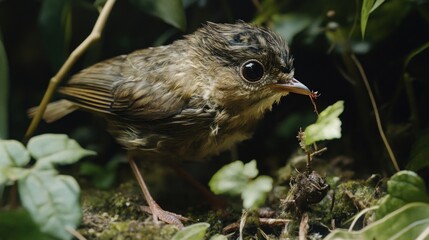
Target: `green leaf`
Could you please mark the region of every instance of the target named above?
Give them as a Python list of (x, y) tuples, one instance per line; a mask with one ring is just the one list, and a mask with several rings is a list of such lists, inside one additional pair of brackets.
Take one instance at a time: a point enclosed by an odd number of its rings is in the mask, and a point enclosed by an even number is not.
[(28, 212), (22, 208), (17, 210), (9, 211), (0, 211), (0, 233), (1, 239), (18, 239), (16, 240), (23, 239), (48, 240), (52, 239), (52, 238), (42, 233), (39, 229), (39, 225), (35, 224)]
[(362, 36), (364, 39), (366, 28), (370, 13), (377, 9), (385, 0), (363, 0), (363, 2), (361, 12), (361, 30)]
[(244, 163), (240, 161), (236, 161), (224, 166), (218, 171), (214, 174), (209, 183), (210, 188), (213, 193), (217, 194), (240, 195), (248, 180), (247, 176), (244, 173)]
[(370, 11), (370, 13), (377, 9), (381, 4), (385, 2), (385, 0), (376, 0), (373, 6)]
[(364, 38), (365, 34), (366, 27), (369, 16), (371, 10), (374, 5), (375, 0), (363, 0), (363, 2), (361, 12), (361, 30), (362, 38)]
[(77, 161), (86, 156), (95, 155), (95, 152), (83, 149), (75, 140), (71, 139), (65, 134), (44, 134), (31, 138), (27, 146), (28, 150), (33, 157), (38, 160), (35, 167), (40, 168), (47, 168), (52, 167), (53, 164), (58, 164), (62, 165), (67, 164), (71, 164)]
[(403, 206), (408, 203), (415, 202), (429, 202), (429, 196), (426, 192), (426, 188), (423, 180), (415, 173), (411, 171), (400, 171), (391, 177), (387, 183), (387, 191), (388, 195), (381, 199), (379, 203), (379, 207), (376, 212), (376, 219), (380, 219), (386, 215)]
[(253, 160), (249, 162), (245, 164), (244, 163), (243, 169), (243, 173), (246, 177), (251, 179), (256, 177), (258, 175), (258, 171), (257, 167), (256, 160)]
[(369, 225), (360, 231), (348, 232), (347, 230), (337, 229), (330, 233), (324, 240), (370, 239), (417, 239), (425, 230), (429, 228), (429, 204), (421, 203), (410, 203), (393, 212), (381, 219)]
[(161, 19), (165, 22), (183, 31), (186, 29), (186, 20), (185, 11), (181, 0), (131, 0), (131, 2), (139, 7), (147, 13), (157, 17)]
[(271, 177), (267, 176), (259, 176), (259, 177), (252, 181), (247, 184), (244, 189), (241, 195), (241, 196), (243, 200), (243, 206), (248, 209), (251, 208), (256, 208), (258, 207), (265, 202), (268, 191), (269, 192), (272, 190), (273, 180)]
[(423, 134), (419, 136), (417, 140), (414, 144), (412, 148), (410, 156), (410, 160), (407, 165), (406, 168), (410, 170), (416, 171), (428, 166), (429, 166), (429, 132), (428, 130), (423, 133)]
[(9, 185), (13, 184), (16, 181), (26, 176), (30, 171), (30, 169), (18, 167), (14, 167), (2, 168), (0, 166), (0, 184)]
[(59, 239), (71, 239), (72, 237), (66, 228), (70, 228), (75, 229), (78, 225), (81, 218), (81, 214), (79, 201), (80, 189), (75, 179), (69, 176), (59, 175), (53, 170), (43, 170), (33, 169), (30, 174), (18, 181), (18, 188), (20, 197), (22, 204), (30, 214), (32, 218), (39, 226), (42, 232), (47, 233)]
[(15, 140), (0, 140), (0, 170), (1, 168), (10, 167), (22, 167), (28, 164), (30, 160), (30, 155), (23, 145), (19, 142)]
[(1, 31), (0, 34), (0, 139), (4, 139), (7, 138), (8, 134), (8, 106), (9, 86), (8, 81), (9, 76), (8, 71), (8, 64), (6, 50), (5, 50), (1, 36)]
[(206, 223), (202, 222), (204, 223), (198, 223), (190, 225), (185, 227), (179, 231), (173, 236), (172, 240), (200, 240), (205, 239), (205, 234), (207, 230), (210, 226), (210, 224)]
[(319, 114), (318, 118), (315, 123), (309, 126), (305, 130), (305, 144), (310, 145), (318, 141), (323, 140), (327, 140), (341, 137), (341, 122), (338, 116), (343, 112), (344, 108), (344, 101), (337, 101), (336, 103), (328, 107), (323, 111)]

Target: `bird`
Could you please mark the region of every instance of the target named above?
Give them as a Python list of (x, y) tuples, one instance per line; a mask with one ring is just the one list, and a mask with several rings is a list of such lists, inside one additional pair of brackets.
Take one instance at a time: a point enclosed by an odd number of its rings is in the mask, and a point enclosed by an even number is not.
[(76, 110), (83, 110), (102, 116), (107, 121), (107, 130), (128, 153), (128, 160), (140, 186), (155, 223), (161, 221), (183, 227), (181, 216), (162, 209), (152, 197), (144, 180), (136, 164), (135, 159), (178, 162), (188, 160), (194, 161), (203, 160), (231, 148), (237, 143), (250, 138), (264, 114), (289, 93), (294, 93), (311, 96), (311, 91), (294, 77), (293, 58), (286, 42), (276, 33), (268, 28), (239, 21), (234, 23), (217, 23), (207, 22), (193, 33), (184, 36), (168, 45), (146, 48), (99, 62), (71, 76), (67, 83), (57, 89), (63, 98), (49, 104), (43, 116), (46, 122), (53, 122)]

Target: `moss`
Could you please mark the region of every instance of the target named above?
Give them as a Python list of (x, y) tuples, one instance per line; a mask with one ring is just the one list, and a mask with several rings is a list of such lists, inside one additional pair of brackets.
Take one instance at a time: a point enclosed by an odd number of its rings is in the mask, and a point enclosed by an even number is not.
[(334, 218), (336, 227), (344, 227), (349, 219), (362, 210), (369, 207), (376, 205), (378, 200), (384, 195), (378, 183), (376, 183), (370, 179), (366, 180), (350, 180), (340, 184), (332, 189), (329, 195), (318, 204), (312, 207), (312, 215), (316, 217), (320, 218), (320, 222), (326, 225), (331, 225), (332, 218), (333, 220)]
[[(83, 190), (82, 195), (83, 222), (78, 231), (88, 239), (170, 239), (179, 230), (174, 226), (166, 224), (154, 225), (150, 215), (141, 211), (140, 206), (145, 204), (136, 181), (132, 180), (115, 189), (108, 191), (89, 189)], [(343, 176), (335, 176), (326, 177), (326, 182), (330, 184), (331, 189), (323, 200), (316, 204), (310, 204), (304, 211), (309, 215), (310, 235), (325, 236), (329, 231), (326, 226), (330, 226), (334, 218), (336, 227), (343, 227), (347, 225), (350, 218), (364, 208), (372, 206), (383, 196), (383, 192), (379, 185), (379, 178), (373, 178), (366, 180), (349, 180), (342, 182)], [(297, 213), (280, 211), (280, 199), (284, 199), (291, 190), (288, 181), (295, 172), (288, 168), (284, 173), (281, 180), (277, 179), (277, 185), (270, 194), (267, 204), (274, 214), (267, 218), (292, 219), (293, 221), (288, 224), (288, 229), (284, 232), (284, 226), (262, 226), (248, 219), (243, 235), (247, 239), (263, 238), (263, 236), (282, 236), (297, 237), (301, 217)], [(233, 223), (239, 223), (242, 214), (241, 205), (235, 203), (234, 199), (229, 199), (231, 207), (220, 211), (209, 210), (206, 204), (201, 204), (197, 207), (193, 207), (186, 210), (180, 209), (182, 214), (191, 220), (184, 224), (188, 225), (198, 222), (206, 222), (211, 225), (206, 234), (207, 239), (222, 232), (225, 227)], [(234, 229), (232, 237), (238, 237), (238, 229)]]
[(155, 225), (152, 223), (136, 221), (128, 221), (124, 222), (115, 222), (111, 224), (108, 228), (100, 233), (96, 238), (101, 240), (116, 239), (130, 239), (153, 240), (158, 240), (171, 239), (172, 237), (178, 230), (177, 228), (171, 225), (165, 225), (167, 224), (159, 225)]
[[(139, 237), (147, 235), (145, 233), (150, 232), (150, 236), (156, 232), (159, 234), (152, 236), (160, 236), (162, 227), (154, 226), (152, 221), (148, 220), (149, 215), (140, 210), (140, 206), (145, 205), (138, 188), (134, 182), (130, 181), (121, 185), (116, 189), (108, 191), (93, 189), (84, 190), (82, 194), (82, 198), (83, 220), (79, 230), (83, 235), (89, 239), (146, 239)], [(168, 238), (157, 238), (159, 239), (169, 239)], [(172, 225), (168, 228), (174, 228)], [(149, 240), (154, 238), (145, 238)], [(166, 231), (168, 233), (173, 231)]]

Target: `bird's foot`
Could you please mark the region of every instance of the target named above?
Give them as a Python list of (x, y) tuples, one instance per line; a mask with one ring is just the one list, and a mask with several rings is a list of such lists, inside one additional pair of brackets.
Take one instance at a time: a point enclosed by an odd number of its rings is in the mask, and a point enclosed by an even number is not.
[(163, 210), (160, 206), (155, 203), (155, 205), (151, 207), (147, 206), (141, 206), (141, 210), (148, 213), (152, 214), (155, 223), (158, 224), (158, 220), (162, 221), (169, 224), (172, 224), (180, 228), (183, 228), (184, 226), (182, 222), (183, 221), (188, 221), (188, 218), (182, 216), (178, 214), (170, 212)]

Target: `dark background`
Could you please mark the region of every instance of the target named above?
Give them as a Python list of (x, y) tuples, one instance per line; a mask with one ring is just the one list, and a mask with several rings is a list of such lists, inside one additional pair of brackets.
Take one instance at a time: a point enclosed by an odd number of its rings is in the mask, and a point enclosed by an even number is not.
[[(404, 70), (405, 59), (415, 50), (429, 41), (429, 1), (394, 0), (388, 1), (370, 15), (364, 40), (360, 30), (360, 17), (361, 1), (325, 0), (252, 1), (248, 0), (223, 1), (213, 0), (183, 1), (184, 8), (171, 10), (185, 13), (186, 26), (181, 30), (165, 22), (158, 16), (154, 16), (148, 0), (117, 0), (108, 21), (101, 40), (89, 49), (73, 68), (71, 74), (104, 59), (151, 46), (167, 44), (194, 30), (206, 21), (221, 22), (234, 22), (239, 19), (270, 27), (287, 37), (295, 62), (295, 77), (310, 88), (322, 94), (316, 101), (319, 111), (339, 100), (345, 100), (345, 111), (340, 117), (342, 121), (342, 138), (319, 144), (328, 147), (328, 151), (322, 157), (327, 163), (337, 158), (350, 159), (352, 163), (347, 167), (363, 177), (373, 173), (389, 175), (394, 171), (375, 124), (374, 115), (361, 79), (354, 66), (350, 67), (350, 53), (356, 54), (366, 72), (381, 115), (383, 126), (401, 167), (405, 167), (422, 148), (415, 147), (415, 143), (419, 138), (428, 134), (429, 103), (429, 50), (423, 51), (412, 59)], [(93, 1), (75, 0), (2, 0), (0, 4), (0, 27), (9, 65), (8, 134), (10, 138), (21, 140), (30, 122), (26, 114), (27, 109), (39, 104), (50, 79), (56, 72), (69, 54), (90, 32), (98, 14)], [(295, 137), (300, 127), (304, 128), (316, 119), (310, 100), (303, 96), (291, 95), (286, 97), (268, 113), (255, 134), (253, 139), (239, 144), (233, 156), (246, 162), (257, 158), (259, 167), (264, 173), (272, 174), (283, 165), (299, 147)], [(80, 142), (83, 147), (94, 149), (99, 153), (96, 159), (83, 161), (102, 168), (117, 158), (123, 158), (124, 152), (105, 131), (102, 120), (87, 113), (77, 112), (53, 124), (41, 123), (36, 134), (49, 132), (66, 133)], [(223, 159), (205, 166), (210, 169), (205, 178), (209, 178), (216, 169), (231, 160), (229, 152), (215, 159)], [(87, 178), (93, 182), (98, 181), (82, 175), (83, 182)], [(129, 166), (120, 165), (122, 169)], [(425, 174), (425, 168), (420, 173)], [(429, 147), (429, 143), (422, 144)], [(108, 187), (111, 183), (102, 186)]]

